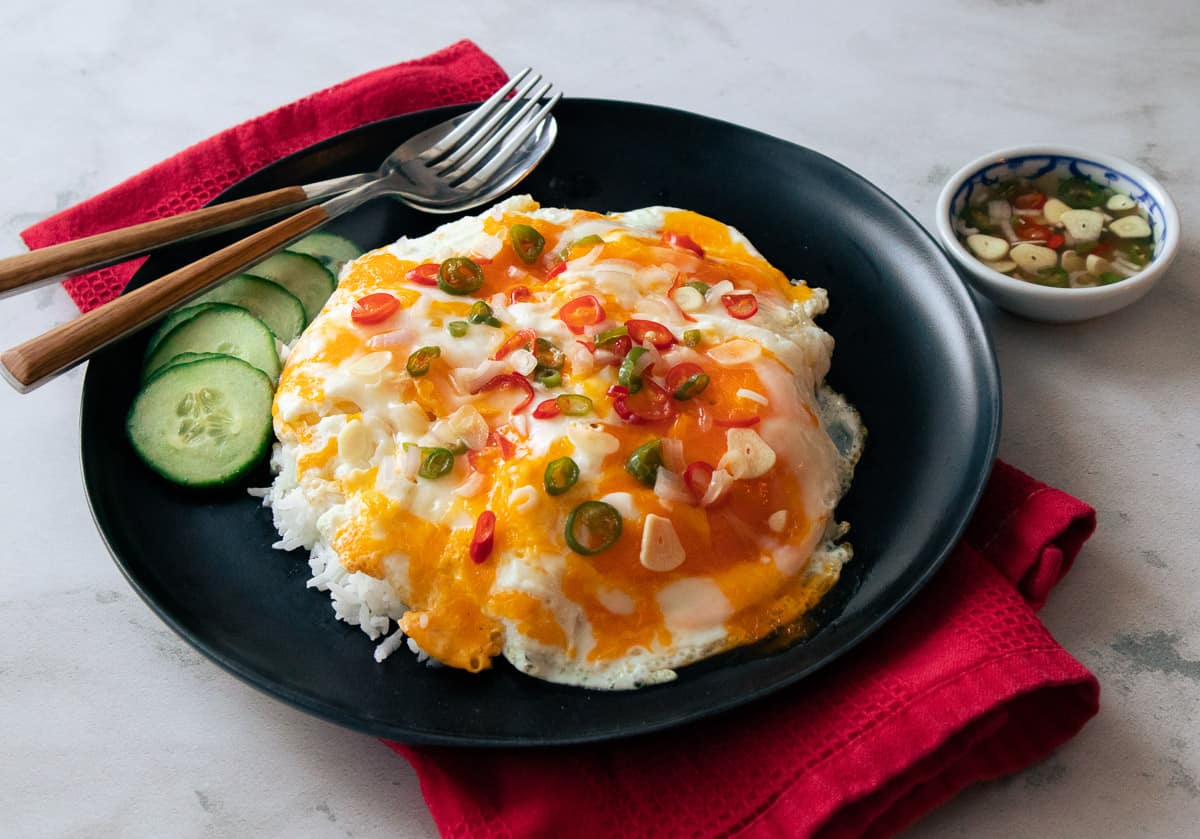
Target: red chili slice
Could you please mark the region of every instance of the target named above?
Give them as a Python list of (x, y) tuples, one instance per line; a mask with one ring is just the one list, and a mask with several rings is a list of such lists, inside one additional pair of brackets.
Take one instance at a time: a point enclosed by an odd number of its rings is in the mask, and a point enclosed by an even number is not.
[(440, 263), (427, 263), (418, 266), (406, 273), (406, 278), (411, 282), (426, 286), (436, 287), (438, 275), (440, 268)]
[(361, 324), (375, 324), (383, 321), (392, 316), (401, 307), (398, 299), (385, 292), (376, 292), (365, 296), (356, 301), (352, 309), (351, 318), (354, 322)]
[(1028, 221), (1022, 218), (1017, 218), (1013, 223), (1014, 231), (1019, 239), (1030, 241), (1046, 241), (1053, 235), (1053, 231), (1045, 226)]
[(475, 390), (472, 395), (494, 390), (506, 388), (513, 388), (522, 391), (524, 395), (520, 402), (511, 409), (513, 413), (519, 412), (534, 400), (534, 392), (532, 386), (526, 378), (515, 373), (497, 375)]
[(512, 334), (497, 350), (492, 358), (495, 360), (501, 360), (514, 351), (521, 348), (525, 348), (532, 351), (536, 340), (536, 335), (533, 330), (527, 329), (521, 329)]
[(1034, 191), (1020, 194), (1013, 199), (1014, 206), (1021, 209), (1041, 209), (1045, 204), (1047, 200), (1047, 196), (1042, 192)]
[(509, 304), (523, 302), (527, 302), (531, 300), (533, 296), (532, 291), (526, 286), (522, 285), (518, 285), (511, 288), (508, 293)]
[(662, 238), (664, 242), (670, 246), (690, 251), (703, 259), (705, 253), (704, 249), (690, 237), (685, 234), (677, 233), (668, 231), (663, 234)]
[(472, 560), (477, 564), (481, 563), (487, 559), (493, 550), (496, 515), (491, 510), (485, 510), (478, 517), (469, 547), (469, 554)]
[(628, 335), (617, 338), (610, 349), (613, 354), (615, 363), (618, 367), (622, 363), (632, 347), (632, 341)]
[(761, 417), (757, 415), (751, 415), (749, 416), (720, 418), (714, 417), (713, 421), (715, 425), (723, 427), (738, 428), (752, 427), (761, 421)]
[(546, 279), (549, 280), (557, 276), (566, 270), (567, 264), (566, 259), (556, 264), (547, 272)]
[(593, 295), (583, 295), (572, 300), (562, 306), (558, 313), (558, 318), (564, 322), (573, 333), (578, 334), (584, 333), (584, 327), (602, 322), (607, 315), (600, 301)]
[(671, 392), (675, 391), (685, 382), (693, 376), (704, 372), (703, 368), (698, 365), (691, 362), (682, 362), (672, 367), (667, 373), (665, 379), (666, 389)]
[(713, 466), (704, 461), (695, 461), (687, 465), (683, 473), (683, 481), (695, 499), (698, 504), (706, 493), (715, 470)]
[(651, 380), (645, 379), (639, 391), (614, 399), (614, 408), (621, 416), (621, 410), (616, 407), (619, 402), (637, 421), (652, 422), (674, 418), (676, 411), (670, 394)]
[(757, 299), (753, 293), (729, 293), (721, 295), (721, 302), (731, 316), (737, 319), (748, 319), (757, 313), (759, 307)]
[(575, 342), (585, 347), (590, 353), (594, 354), (596, 349), (594, 342), (589, 340), (578, 340)]
[(548, 419), (558, 416), (561, 412), (557, 404), (556, 398), (552, 398), (543, 401), (537, 405), (532, 413), (533, 417), (537, 419)]
[(1046, 242), (1046, 246), (1052, 249), (1057, 249), (1061, 247), (1065, 244), (1065, 237), (1060, 234), (1053, 234)]
[(486, 439), (486, 445), (498, 448), (503, 459), (510, 459), (515, 453), (515, 446), (512, 441), (502, 434), (494, 430), (489, 432), (488, 436)]
[(630, 339), (634, 342), (641, 344), (648, 343), (661, 350), (669, 347), (676, 343), (676, 339), (667, 327), (654, 321), (641, 319), (630, 319), (624, 324), (628, 330)]

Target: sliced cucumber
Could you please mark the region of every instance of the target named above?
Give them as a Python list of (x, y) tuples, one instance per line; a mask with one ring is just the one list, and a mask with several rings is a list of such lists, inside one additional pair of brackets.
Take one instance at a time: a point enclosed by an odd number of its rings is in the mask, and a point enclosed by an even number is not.
[(273, 385), (263, 372), (239, 359), (223, 356), (173, 365), (152, 377), (136, 396), (127, 419), (126, 430), (133, 447), (146, 464), (168, 480), (188, 486), (216, 486), (236, 480), (262, 459), (271, 444)]
[(281, 342), (290, 343), (302, 332), (307, 322), (304, 306), (297, 297), (275, 282), (249, 274), (244, 274), (232, 278), (198, 298), (199, 302), (222, 302), (242, 307), (260, 319)]
[(363, 254), (362, 249), (352, 241), (342, 236), (324, 231), (318, 231), (303, 238), (289, 246), (288, 250), (310, 255), (316, 258), (337, 278), (344, 264)]
[(148, 359), (153, 353), (164, 338), (176, 327), (208, 308), (210, 304), (200, 303), (179, 309), (167, 315), (150, 339), (144, 357)]
[(251, 274), (276, 282), (302, 301), (308, 323), (314, 320), (335, 288), (334, 276), (315, 257), (285, 250), (274, 254), (250, 269)]
[(149, 378), (175, 356), (185, 352), (210, 352), (226, 354), (242, 359), (263, 372), (274, 382), (281, 370), (273, 333), (259, 319), (241, 307), (220, 303), (212, 303), (208, 309), (183, 322), (164, 337), (146, 362), (143, 374), (145, 378)]
[(214, 358), (233, 357), (223, 353), (203, 352), (184, 352), (175, 356), (159, 367), (156, 373), (161, 373), (173, 366), (186, 363)]

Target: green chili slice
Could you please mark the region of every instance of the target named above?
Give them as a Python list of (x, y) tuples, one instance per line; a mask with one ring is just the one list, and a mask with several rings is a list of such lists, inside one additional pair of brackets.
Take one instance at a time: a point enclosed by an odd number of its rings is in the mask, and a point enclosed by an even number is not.
[(1055, 266), (1039, 269), (1037, 272), (1037, 283), (1043, 285), (1052, 287), (1065, 288), (1069, 287), (1069, 276), (1067, 272), (1060, 267)]
[(712, 286), (699, 280), (687, 282), (685, 285), (696, 290), (702, 295), (706, 295)]
[(562, 385), (562, 375), (560, 371), (548, 368), (539, 367), (535, 369), (534, 376), (535, 381), (547, 388), (555, 388)]
[(636, 393), (641, 389), (642, 383), (641, 376), (635, 372), (638, 360), (642, 356), (647, 352), (646, 348), (636, 346), (631, 348), (620, 366), (618, 373), (618, 384), (628, 388), (630, 394)]
[(426, 375), (429, 371), (432, 361), (440, 356), (441, 351), (439, 346), (426, 346), (420, 348), (412, 353), (407, 360), (406, 369), (411, 376), (418, 377)]
[(561, 394), (556, 399), (556, 405), (561, 413), (568, 416), (582, 416), (591, 412), (593, 408), (593, 402), (589, 397), (578, 394)]
[(682, 335), (682, 343), (688, 347), (694, 347), (700, 344), (702, 337), (702, 332), (698, 329), (686, 329)]
[(548, 463), (544, 473), (544, 486), (547, 493), (552, 496), (562, 495), (575, 485), (579, 476), (579, 469), (576, 463), (569, 457), (561, 457)]
[(533, 264), (541, 256), (545, 243), (544, 237), (534, 228), (528, 225), (518, 224), (512, 226), (509, 231), (510, 239), (514, 249), (522, 261), (527, 264)]
[(422, 460), (418, 472), (419, 477), (430, 479), (437, 479), (447, 474), (453, 469), (455, 456), (449, 449), (440, 447), (422, 448)]
[(628, 328), (623, 325), (599, 332), (594, 340), (597, 347), (604, 347), (615, 342), (620, 338), (628, 335)]
[(458, 338), (464, 337), (467, 333), (469, 329), (469, 323), (466, 321), (452, 321), (448, 323), (447, 328), (451, 336)]
[(535, 341), (533, 352), (539, 366), (552, 370), (561, 370), (565, 364), (566, 358), (565, 353), (559, 348), (547, 339), (538, 337)]
[(494, 316), (490, 316), (483, 321), (483, 324), (495, 328), (501, 328), (504, 323)]
[(1059, 185), (1057, 191), (1057, 197), (1069, 206), (1075, 209), (1089, 209), (1100, 205), (1104, 201), (1105, 191), (1102, 187), (1083, 177), (1074, 177), (1063, 180)]
[(1104, 272), (1099, 275), (1099, 281), (1101, 285), (1109, 285), (1121, 281), (1125, 277), (1117, 272)]
[(489, 304), (483, 301), (477, 301), (471, 307), (468, 313), (467, 318), (470, 323), (479, 324), (486, 323), (487, 320), (493, 316), (493, 310)]
[(1153, 250), (1150, 244), (1143, 242), (1136, 242), (1128, 245), (1122, 250), (1129, 260), (1140, 267), (1148, 264), (1153, 254)]
[(656, 483), (657, 470), (662, 464), (661, 440), (655, 439), (644, 444), (633, 451), (625, 462), (625, 470), (642, 483), (648, 486), (652, 486)]
[(593, 555), (601, 552), (612, 546), (620, 537), (622, 530), (622, 516), (613, 506), (601, 501), (585, 501), (572, 510), (567, 519), (565, 531), (565, 540), (570, 550), (583, 555)]
[(440, 289), (448, 294), (459, 295), (464, 295), (472, 293), (480, 289), (483, 283), (483, 273), (479, 265), (467, 257), (452, 257), (442, 262), (439, 269), (437, 282)]
[(674, 392), (674, 398), (680, 400), (687, 400), (692, 398), (705, 390), (710, 382), (710, 377), (704, 373), (697, 373), (685, 380)]

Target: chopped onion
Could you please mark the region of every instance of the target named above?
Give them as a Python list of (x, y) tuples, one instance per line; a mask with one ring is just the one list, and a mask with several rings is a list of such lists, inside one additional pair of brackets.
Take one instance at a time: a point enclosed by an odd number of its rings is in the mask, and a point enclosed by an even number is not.
[(411, 343), (413, 336), (411, 329), (407, 328), (399, 329), (377, 334), (367, 340), (366, 346), (371, 349), (378, 349), (407, 344)]
[(484, 448), (490, 429), (482, 416), (472, 405), (464, 405), (447, 417), (446, 422), (456, 435), (460, 439), (472, 450), (478, 450)]
[(996, 221), (1007, 220), (1012, 217), (1012, 207), (1007, 200), (992, 200), (988, 202), (988, 212), (989, 218)]
[(765, 406), (769, 406), (769, 401), (767, 397), (762, 394), (752, 390), (744, 388), (739, 388), (736, 392), (736, 397), (749, 400)]
[(537, 360), (533, 353), (523, 347), (513, 351), (507, 356), (507, 360), (514, 371), (522, 375), (527, 376), (535, 370), (537, 366)]
[(734, 479), (728, 472), (722, 469), (717, 469), (713, 473), (706, 491), (700, 502), (701, 507), (708, 507), (718, 502), (729, 490), (733, 486)]
[(721, 295), (733, 292), (736, 288), (730, 280), (722, 280), (711, 287), (705, 295), (706, 300), (715, 300), (719, 299)]
[(1000, 221), (1000, 227), (1006, 238), (1011, 243), (1021, 241), (1017, 236), (1011, 222), (1006, 219)]
[(484, 489), (486, 481), (482, 472), (472, 472), (468, 478), (463, 482), (453, 491), (455, 495), (466, 498), (470, 498), (477, 495)]
[(472, 393), (480, 386), (499, 375), (509, 372), (509, 365), (503, 361), (488, 359), (475, 368), (454, 368), (451, 373), (456, 386), (461, 393)]
[(657, 469), (654, 490), (656, 496), (664, 501), (676, 503), (691, 503), (693, 498), (679, 474), (664, 467)]
[(520, 512), (525, 512), (536, 502), (537, 498), (536, 491), (530, 486), (527, 485), (516, 488), (510, 495), (510, 501), (514, 509)]
[(572, 375), (584, 377), (590, 374), (594, 367), (595, 359), (591, 351), (585, 346), (575, 341), (570, 341), (564, 351), (570, 363)]
[(416, 445), (410, 445), (403, 447), (399, 463), (400, 472), (407, 478), (414, 479), (420, 467), (421, 459), (421, 455), (420, 448)]
[(664, 437), (661, 441), (661, 455), (663, 466), (675, 473), (682, 473), (686, 465), (684, 458), (684, 453), (682, 440), (670, 437)]
[(522, 413), (517, 413), (512, 415), (510, 422), (511, 427), (515, 430), (520, 437), (524, 438), (528, 437), (529, 431), (529, 418), (528, 414)]

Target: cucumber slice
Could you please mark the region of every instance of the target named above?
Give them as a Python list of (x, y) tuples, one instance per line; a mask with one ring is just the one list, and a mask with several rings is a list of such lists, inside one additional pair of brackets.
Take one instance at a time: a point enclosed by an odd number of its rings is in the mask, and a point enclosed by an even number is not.
[(307, 322), (304, 306), (297, 297), (273, 281), (247, 274), (243, 274), (232, 278), (198, 298), (200, 302), (222, 302), (242, 307), (260, 319), (281, 342), (290, 343), (302, 332)]
[(333, 276), (315, 257), (285, 250), (274, 254), (251, 268), (249, 273), (276, 282), (302, 301), (308, 322), (314, 320), (335, 288), (335, 281)]
[(126, 433), (139, 457), (151, 468), (170, 481), (187, 486), (217, 486), (235, 481), (263, 458), (271, 445), (273, 385), (264, 373), (240, 359), (224, 356), (173, 365), (151, 378), (136, 396), (126, 422)]
[(351, 240), (339, 235), (323, 231), (318, 231), (303, 238), (289, 246), (288, 250), (310, 255), (316, 258), (337, 278), (343, 265), (363, 254), (363, 250)]
[(159, 344), (152, 355), (147, 359), (143, 373), (144, 378), (149, 378), (175, 356), (185, 352), (214, 352), (233, 356), (246, 361), (263, 372), (274, 382), (280, 371), (280, 363), (273, 334), (260, 320), (246, 310), (229, 304), (214, 303), (206, 310), (185, 321), (170, 332)]
[(223, 353), (201, 352), (184, 352), (175, 356), (159, 367), (156, 373), (160, 373), (176, 365), (214, 358), (234, 357)]
[(209, 307), (209, 304), (202, 303), (188, 306), (170, 313), (165, 318), (150, 339), (144, 358), (148, 359), (162, 341), (175, 327), (197, 315)]

